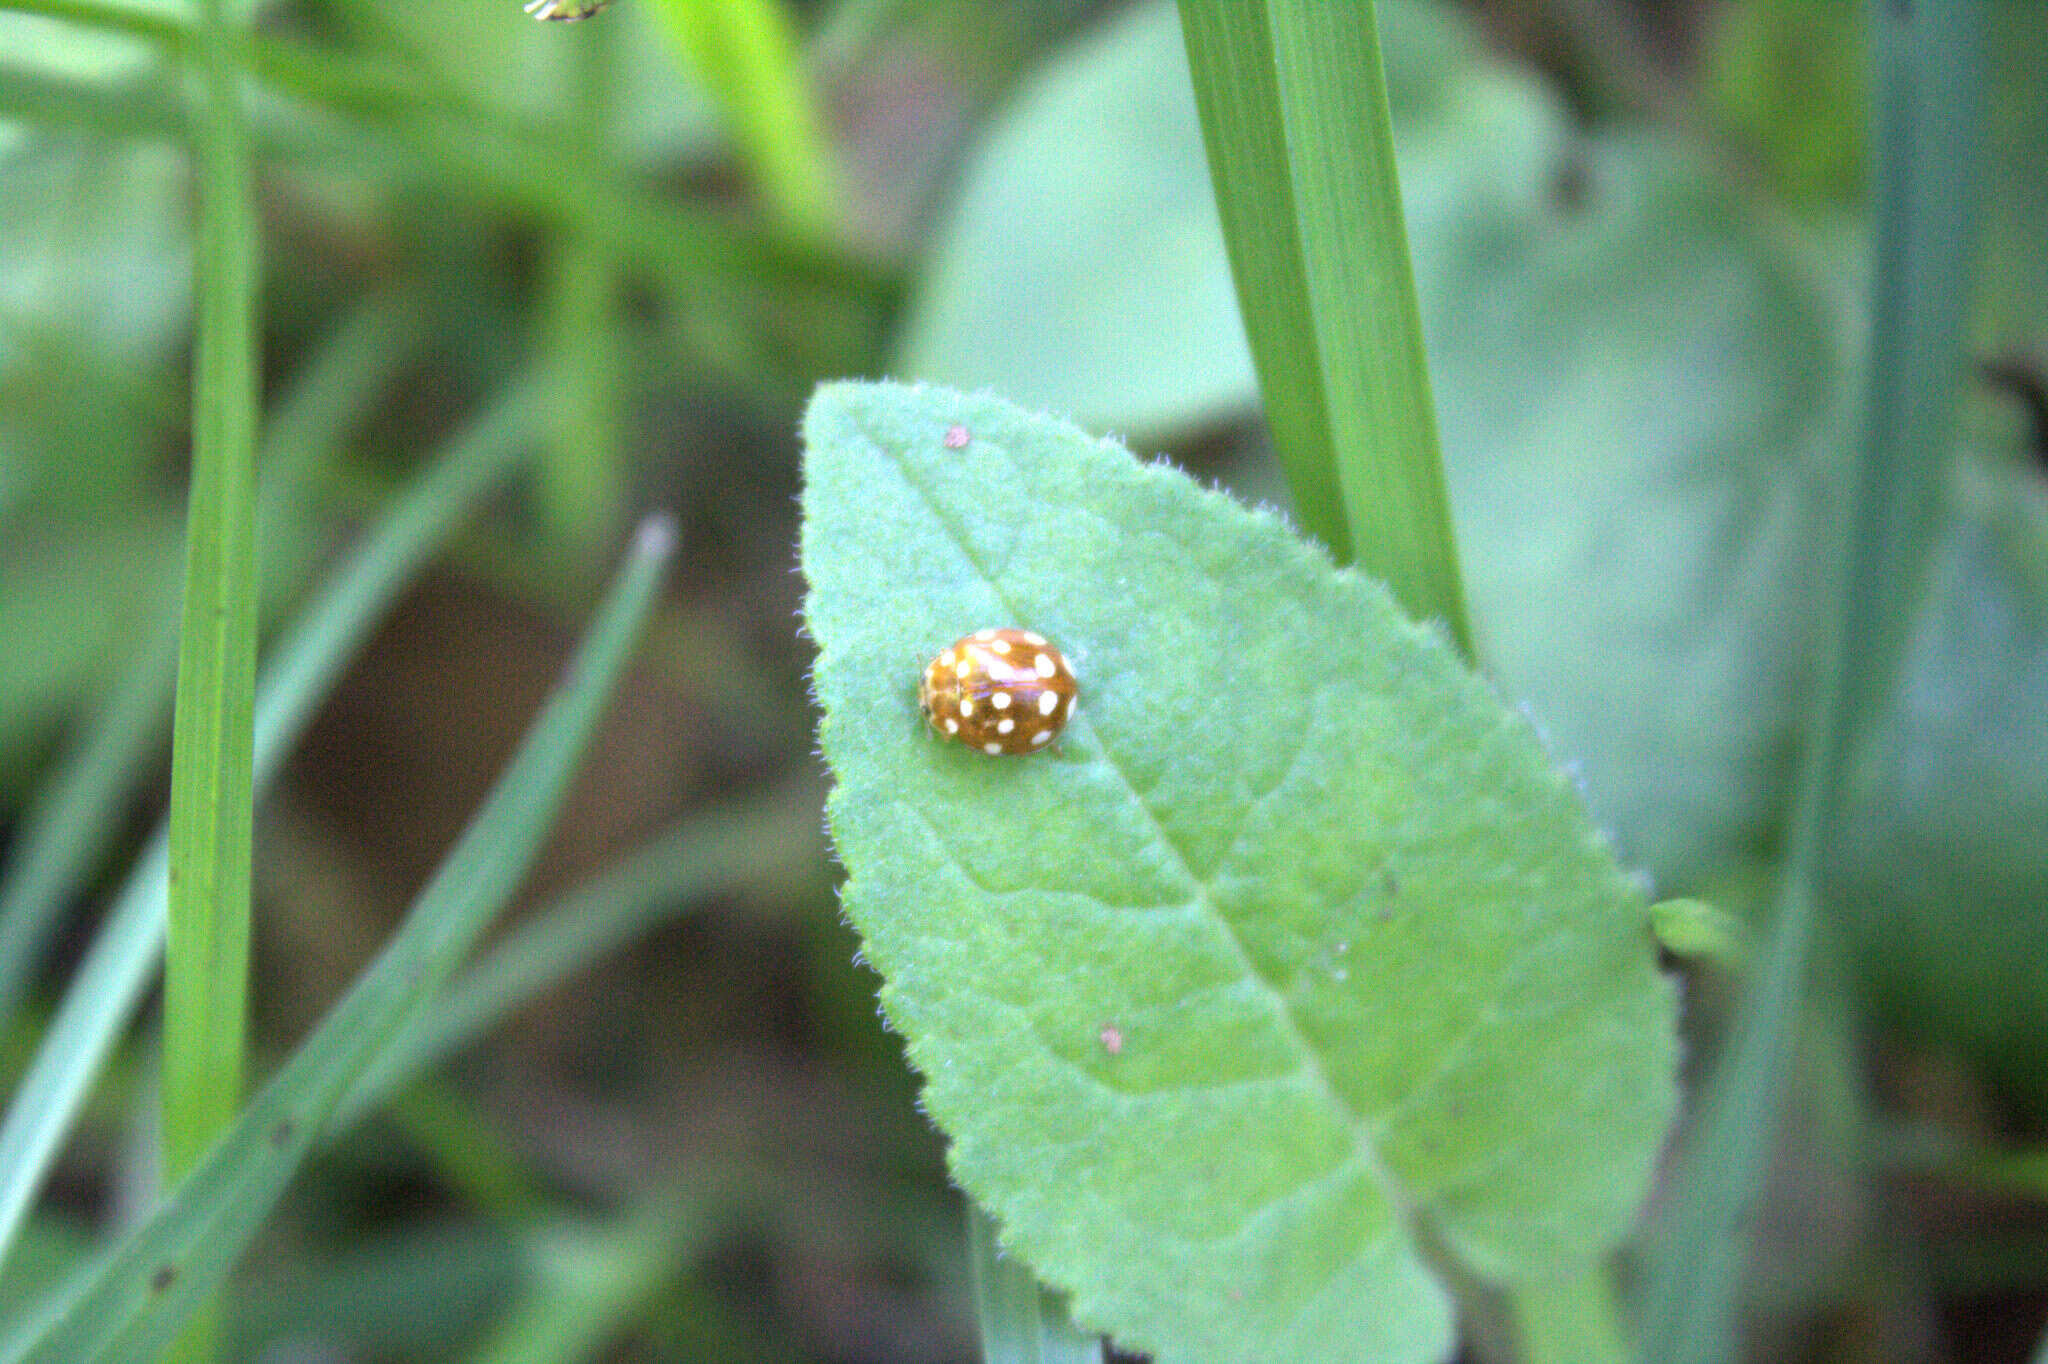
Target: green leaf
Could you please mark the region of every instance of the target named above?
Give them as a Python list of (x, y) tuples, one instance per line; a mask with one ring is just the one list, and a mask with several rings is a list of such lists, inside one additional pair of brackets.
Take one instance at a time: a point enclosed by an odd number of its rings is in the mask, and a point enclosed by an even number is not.
[(1690, 889), (1771, 847), (1791, 794), (1789, 763), (1812, 678), (1813, 546), (1829, 525), (1827, 496), (1855, 398), (1840, 306), (1750, 216), (1708, 164), (1661, 139), (1618, 136), (1588, 140), (1573, 163), (1577, 188), (1567, 197), (1533, 174), (1503, 190), (1495, 220), (1444, 265), (1425, 301), (1452, 491), (1483, 657), (1583, 773), (1591, 806), (1631, 860), (1674, 888)]
[[(1075, 1320), (1167, 1360), (1434, 1360), (1450, 1347), (1453, 1308), (1434, 1257), (1493, 1280), (1539, 1280), (1581, 1267), (1625, 1234), (1675, 1102), (1672, 990), (1656, 973), (1645, 908), (1526, 724), (1365, 578), (1335, 569), (1279, 523), (1063, 424), (943, 389), (848, 385), (822, 389), (808, 410), (804, 548), (834, 838), (851, 876), (844, 897), (966, 1189), (1004, 1225), (1006, 1245), (1071, 1297)], [(923, 730), (914, 683), (926, 659), (963, 633), (992, 624), (1038, 629), (1065, 649), (1081, 680), (1079, 715), (1047, 755), (993, 760)]]
[(98, 1364), (151, 1358), (234, 1263), (292, 1177), (342, 1097), (446, 978), (511, 895), (540, 846), (583, 748), (642, 627), (673, 548), (673, 524), (653, 519), (643, 529), (621, 574), (557, 690), (483, 806), (376, 960), (158, 1210), (115, 1250), (54, 1325), (7, 1364)]

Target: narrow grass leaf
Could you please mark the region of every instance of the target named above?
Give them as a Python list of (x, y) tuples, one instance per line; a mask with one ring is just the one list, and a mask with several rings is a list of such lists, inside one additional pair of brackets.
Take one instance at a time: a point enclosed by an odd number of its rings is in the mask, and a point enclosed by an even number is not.
[(1181, 0), (1184, 35), (1229, 254), (1276, 450), (1287, 469), (1301, 522), (1343, 562), (1354, 561), (1385, 582), (1411, 616), (1443, 620), (1463, 653), (1471, 649), (1403, 215), (1374, 6), (1367, 0), (1337, 6), (1316, 0)]
[(611, 542), (623, 498), (622, 437), (624, 360), (620, 346), (616, 271), (611, 256), (580, 237), (568, 237), (554, 244), (549, 259), (545, 301), (551, 365), (557, 386), (551, 437), (539, 467), (536, 491), (541, 518), (553, 541), (579, 559), (598, 546)]
[(1100, 1337), (1080, 1330), (1070, 1322), (1060, 1298), (1044, 1289), (1028, 1265), (1001, 1250), (994, 1221), (969, 1199), (967, 1206), (969, 1255), (975, 1311), (981, 1339), (983, 1364), (1102, 1364), (1103, 1354)]
[(1893, 689), (1938, 521), (1954, 432), (1982, 142), (1985, 6), (1976, 0), (1954, 7), (1871, 6), (1877, 63), (1874, 99), (1877, 216), (1870, 367), (1861, 442), (1846, 479), (1847, 505), (1831, 554), (1833, 600), (1824, 616), (1826, 648), (1773, 919), (1758, 948), (1756, 970), (1677, 1166), (1670, 1205), (1648, 1248), (1641, 1357), (1659, 1364), (1718, 1364), (1736, 1357), (1740, 1282), (1749, 1244), (1743, 1232), (1776, 1143), (1815, 947), (1830, 844), (1840, 825), (1857, 751)]
[[(1596, 1260), (1627, 1231), (1675, 1104), (1674, 994), (1657, 972), (1646, 907), (1526, 723), (1462, 666), (1437, 632), (1409, 623), (1384, 589), (1297, 541), (1282, 524), (1068, 426), (987, 398), (884, 384), (824, 387), (807, 412), (803, 547), (834, 841), (850, 875), (844, 898), (964, 1188), (1002, 1224), (1004, 1244), (1069, 1297), (1075, 1321), (1162, 1360), (1426, 1361), (1451, 1348), (1453, 1309), (1442, 1260), (1497, 1283), (1547, 1280)], [(996, 759), (930, 733), (917, 716), (917, 680), (926, 662), (963, 633), (999, 624), (1041, 632), (1064, 650), (1079, 674), (1080, 709), (1050, 752)]]
[(803, 65), (790, 17), (781, 0), (653, 0), (654, 9), (675, 50), (704, 82), (732, 130), (743, 163), (771, 213), (786, 227), (805, 236), (826, 240), (836, 229), (838, 216), (832, 160), (812, 89)]
[(181, 1176), (232, 1115), (239, 1098), (245, 1053), (253, 816), (252, 755), (257, 640), (256, 439), (259, 405), (257, 311), (259, 247), (248, 139), (239, 77), (229, 57), (224, 0), (202, 0), (199, 30), (199, 109), (193, 121), (198, 199), (195, 294), (197, 315), (192, 426), (193, 458), (173, 739), (169, 825), (169, 894), (163, 1034), (162, 1114), (166, 1171)]
[(544, 839), (579, 756), (636, 642), (675, 546), (672, 522), (657, 518), (644, 525), (618, 578), (560, 685), (483, 806), (376, 960), (151, 1218), (117, 1248), (66, 1313), (18, 1360), (20, 1364), (95, 1364), (148, 1359), (161, 1348), (234, 1264), (324, 1127), (338, 1102), (414, 1012), (432, 996), (510, 897)]
[(21, 69), (9, 64), (0, 66), (0, 112), (12, 121), (42, 129), (69, 128), (101, 136), (167, 139), (180, 135), (185, 125), (184, 111), (160, 89), (145, 87), (110, 90), (104, 82)]
[[(538, 387), (530, 380), (514, 388), (449, 447), (375, 529), (280, 641), (264, 676), (256, 706), (252, 777), (256, 790), (264, 788), (357, 647), (459, 517), (524, 454), (539, 415)], [(154, 975), (163, 938), (167, 879), (167, 839), (160, 829), (120, 891), (74, 977), (0, 1125), (0, 1262), (105, 1057)]]

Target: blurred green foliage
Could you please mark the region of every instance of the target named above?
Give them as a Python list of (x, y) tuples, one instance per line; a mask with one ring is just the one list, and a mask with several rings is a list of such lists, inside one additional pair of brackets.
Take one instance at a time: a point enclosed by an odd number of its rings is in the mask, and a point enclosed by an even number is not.
[[(582, 24), (535, 24), (510, 0), (305, 0), (245, 7), (265, 251), (264, 346), (270, 398), (374, 294), (416, 315), (424, 339), (365, 420), (308, 463), (265, 633), (294, 617), (304, 581), (451, 431), (531, 365), (559, 386), (532, 479), (490, 507), (338, 695), (260, 823), (256, 1056), (265, 1071), (357, 971), (500, 762), (637, 511), (673, 505), (684, 529), (681, 573), (541, 879), (559, 888), (675, 822), (815, 772), (792, 556), (798, 406), (821, 378), (885, 375), (979, 387), (1165, 448), (1253, 500), (1283, 500), (1261, 435), (1170, 3), (860, 0), (748, 8), (791, 38), (750, 48), (757, 76), (663, 30), (653, 0), (624, 0)], [(1776, 856), (1812, 660), (1813, 553), (1863, 366), (1865, 74), (1851, 5), (1383, 4), (1390, 99), (1458, 535), (1483, 665), (1580, 779), (1595, 815), (1661, 892), (1745, 909)], [(808, 832), (772, 836), (798, 876), (751, 888), (532, 1005), (453, 1074), (542, 1207), (502, 1222), (420, 1129), (374, 1118), (308, 1171), (249, 1267), (242, 1356), (328, 1345), (373, 1361), (459, 1357), (516, 1317), (577, 1300), (561, 1269), (643, 1241), (686, 1172), (746, 1165), (767, 1189), (719, 1219), (669, 1281), (604, 1312), (619, 1358), (953, 1360), (969, 1351), (960, 1234), (931, 1137)], [(2040, 461), (2048, 353), (2048, 9), (1995, 3), (1984, 251), (1974, 285), (1971, 375), (1947, 504), (1891, 715), (1863, 754), (1830, 920), (1853, 946), (1867, 1086), (1883, 1123), (1942, 1127), (1988, 1143), (2039, 1138), (2048, 1077), (2048, 504)], [(183, 511), (191, 309), (185, 7), (170, 0), (17, 0), (0, 6), (0, 835), (9, 836), (163, 618)], [(1770, 1204), (1779, 1250), (1823, 1239), (1841, 1272), (1772, 1278), (1758, 1358), (1795, 1335), (1819, 1359), (1918, 1358), (1898, 1322), (1941, 1318), (1945, 1360), (2003, 1359), (1954, 1286), (2024, 1336), (2048, 1235), (2002, 1222), (1952, 1167), (1942, 1221), (1913, 1186), (1838, 1178), (1819, 1142), (1786, 1148), (1787, 1179), (1815, 1193)], [(0, 1334), (148, 1195), (131, 1130), (154, 1066), (147, 1034), (128, 1040), (0, 1286)], [(93, 865), (0, 1053), (10, 1091), (119, 867)], [(162, 807), (161, 751), (111, 814), (126, 856)], [(1695, 971), (1693, 1042), (1710, 1050), (1724, 992), (1713, 971)]]

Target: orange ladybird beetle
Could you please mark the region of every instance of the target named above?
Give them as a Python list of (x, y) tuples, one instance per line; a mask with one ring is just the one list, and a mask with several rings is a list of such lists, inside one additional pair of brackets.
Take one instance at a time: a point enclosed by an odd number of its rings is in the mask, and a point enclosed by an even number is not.
[(1076, 703), (1076, 677), (1061, 652), (1038, 633), (1011, 628), (981, 630), (958, 640), (928, 663), (920, 683), (920, 704), (928, 721), (938, 731), (988, 755), (1022, 755), (1040, 751), (1056, 737), (1070, 719)]

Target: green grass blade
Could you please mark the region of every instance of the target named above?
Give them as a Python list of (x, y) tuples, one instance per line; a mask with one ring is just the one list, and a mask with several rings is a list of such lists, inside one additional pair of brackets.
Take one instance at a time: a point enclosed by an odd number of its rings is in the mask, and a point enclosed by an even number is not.
[(581, 753), (650, 612), (674, 544), (673, 523), (656, 518), (641, 528), (625, 566), (557, 690), (476, 817), (371, 966), (154, 1215), (117, 1249), (55, 1325), (10, 1364), (79, 1364), (147, 1359), (167, 1341), (237, 1260), (342, 1098), (411, 1015), (431, 997), (510, 897), (544, 839)]
[[(542, 305), (549, 366), (557, 386), (550, 436), (536, 470), (535, 493), (540, 523), (554, 547), (580, 566), (613, 541), (614, 525), (623, 506), (624, 363), (621, 351), (617, 272), (612, 257), (584, 234), (562, 234), (549, 247)], [(575, 32), (570, 110), (583, 153), (594, 160), (602, 158), (602, 133), (610, 113), (615, 31), (607, 25), (590, 25)]]
[(166, 139), (183, 135), (185, 113), (159, 89), (109, 89), (105, 83), (0, 65), (0, 112), (13, 123), (45, 129), (68, 128), (103, 137)]
[[(540, 414), (537, 385), (528, 380), (512, 390), (447, 449), (370, 535), (278, 645), (258, 693), (252, 773), (256, 789), (263, 789), (356, 648), (465, 509), (508, 472), (525, 451)], [(0, 1263), (103, 1060), (153, 977), (163, 936), (167, 873), (166, 838), (160, 831), (119, 894), (66, 994), (0, 1125)]]
[(161, 830), (145, 850), (90, 946), (0, 1123), (0, 1267), (4, 1262), (32, 1201), (116, 1035), (131, 1017), (142, 993), (153, 979), (163, 939), (167, 873), (167, 842)]
[(1775, 1143), (1814, 948), (1827, 841), (1840, 813), (1857, 744), (1880, 710), (1893, 684), (1940, 513), (1963, 365), (1967, 285), (1982, 151), (1985, 7), (1978, 1), (1944, 8), (1874, 5), (1869, 9), (1877, 55), (1874, 110), (1876, 238), (1870, 366), (1860, 449), (1848, 479), (1848, 509), (1833, 556), (1834, 590), (1818, 695), (1774, 918), (1757, 952), (1757, 970), (1705, 1095), (1696, 1129), (1679, 1163), (1670, 1211), (1650, 1247), (1643, 1314), (1643, 1358), (1665, 1364), (1714, 1364), (1735, 1357), (1739, 1281), (1747, 1249), (1742, 1230)]
[(1877, 224), (1870, 361), (1860, 456), (1850, 512), (1851, 532), (1841, 571), (1842, 640), (1836, 649), (1839, 723), (1816, 773), (1830, 810), (1838, 803), (1853, 740), (1886, 702), (1894, 686), (1945, 501), (1961, 383), (1967, 365), (1966, 334), (1984, 149), (1987, 11), (1983, 0), (1965, 0), (1953, 6), (1874, 6), (1872, 25), (1877, 57), (1875, 121)]
[(993, 1219), (970, 1199), (967, 1204), (968, 1246), (974, 1302), (984, 1364), (1101, 1364), (1103, 1353), (1100, 1337), (1071, 1325), (1060, 1297), (1043, 1288), (1027, 1265), (1002, 1251)]
[[(240, 81), (230, 56), (224, 0), (201, 0), (198, 109), (194, 122), (198, 211), (195, 239), (196, 350), (193, 403), (193, 462), (173, 725), (161, 1089), (162, 1147), (166, 1175), (180, 1178), (232, 1117), (240, 1098), (247, 1046), (253, 819), (252, 751), (259, 592), (256, 510), (259, 243), (250, 152)], [(200, 1313), (173, 1353), (181, 1360), (206, 1361), (216, 1352), (212, 1313)]]
[(335, 1128), (347, 1126), (425, 1070), (486, 1034), (510, 1012), (720, 889), (785, 877), (795, 868), (813, 868), (822, 849), (817, 826), (817, 801), (807, 789), (794, 798), (783, 793), (740, 808), (691, 816), (520, 924), (461, 975), (427, 1012), (379, 1056), (336, 1110)]
[(731, 128), (743, 163), (774, 218), (793, 232), (817, 239), (829, 239), (839, 223), (830, 151), (788, 14), (780, 0), (654, 0), (654, 9), (673, 47), (705, 84)]
[[(178, 649), (176, 613), (167, 609), (163, 627), (128, 669), (76, 749), (25, 814), (0, 881), (0, 1019), (13, 1017), (65, 902), (113, 840), (122, 801), (157, 748), (168, 716)], [(264, 432), (257, 514), (258, 538), (269, 568), (279, 545), (312, 463), (332, 451), (392, 374), (416, 336), (417, 319), (393, 298), (373, 299), (349, 318), (295, 377)], [(294, 560), (284, 578), (296, 581), (303, 568)]]
[(1183, 28), (1219, 209), (1276, 450), (1287, 470), (1301, 523), (1336, 553), (1385, 581), (1412, 617), (1443, 620), (1462, 653), (1471, 649), (1392, 146), (1392, 134), (1373, 5), (1300, 0), (1180, 0)]

